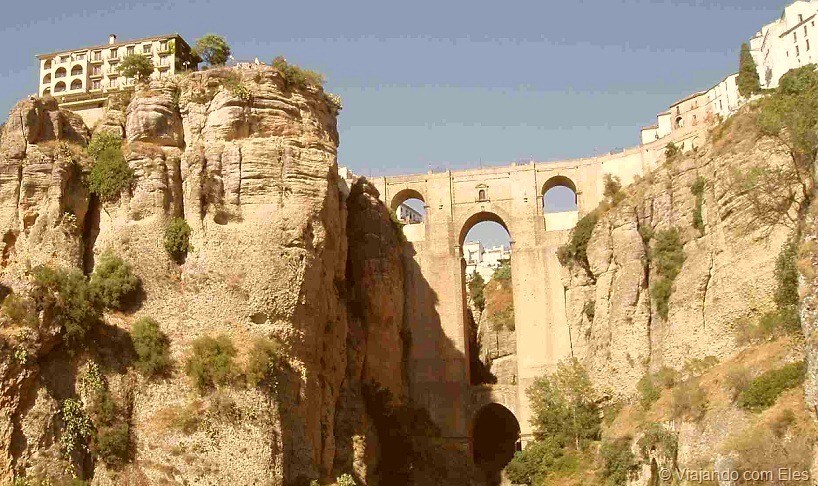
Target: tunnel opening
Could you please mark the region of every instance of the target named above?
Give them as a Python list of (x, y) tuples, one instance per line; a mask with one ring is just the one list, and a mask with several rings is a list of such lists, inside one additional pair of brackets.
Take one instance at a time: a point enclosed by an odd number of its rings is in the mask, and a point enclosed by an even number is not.
[(498, 384), (516, 384), (516, 329), (514, 315), (513, 288), (511, 266), (511, 236), (503, 220), (493, 213), (477, 213), (467, 222), (461, 234), (464, 325), (469, 346), (469, 376), (471, 385)]
[(516, 451), (521, 450), (520, 437), (520, 425), (513, 413), (501, 404), (493, 403), (482, 407), (474, 418), (472, 433), (472, 448), (474, 464), (483, 472), (487, 485), (501, 485), (501, 474), (506, 465), (511, 461)]

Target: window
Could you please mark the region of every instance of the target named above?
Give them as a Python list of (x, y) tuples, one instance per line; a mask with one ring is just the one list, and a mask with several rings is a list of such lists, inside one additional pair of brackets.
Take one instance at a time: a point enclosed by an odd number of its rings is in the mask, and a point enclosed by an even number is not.
[(65, 68), (61, 67), (56, 70), (55, 75), (56, 78), (61, 78), (66, 76), (67, 72)]
[(91, 89), (92, 89), (96, 90), (101, 89), (101, 81), (99, 80), (93, 80), (91, 84)]
[(806, 37), (808, 33), (807, 31), (807, 27), (805, 24), (804, 29), (804, 36)]
[(62, 63), (68, 62), (69, 60), (69, 56), (61, 56), (60, 61)]
[(78, 90), (82, 89), (83, 85), (81, 80), (77, 79), (77, 80), (72, 81), (70, 88), (72, 90)]
[(102, 60), (101, 51), (94, 51), (92, 54), (92, 60), (97, 61)]
[(149, 54), (151, 51), (151, 45), (149, 44), (144, 44), (143, 47), (143, 53), (145, 54)]
[(803, 22), (803, 14), (798, 14), (799, 21), (800, 22), (798, 23)]
[(486, 196), (486, 192), (485, 189), (480, 189), (478, 193), (478, 200), (481, 201), (485, 201), (487, 200)]
[(75, 54), (75, 60), (76, 60), (80, 61), (85, 60), (85, 53)]
[(76, 65), (72, 67), (71, 74), (73, 76), (78, 76), (83, 74), (83, 70), (82, 66), (78, 65)]
[(51, 82), (51, 74), (47, 74), (43, 77), (42, 84), (50, 84)]
[(45, 96), (50, 95), (51, 91), (50, 88), (45, 88), (43, 91), (42, 96)]
[(109, 86), (113, 88), (119, 87), (118, 86), (118, 78), (114, 77), (110, 79)]
[(797, 42), (797, 32), (793, 32), (793, 38), (794, 42)]
[(127, 55), (129, 56), (134, 54), (134, 51), (135, 47), (133, 46), (128, 46), (126, 49)]
[(62, 82), (58, 82), (55, 86), (54, 92), (58, 93), (61, 92), (65, 91), (66, 87), (65, 83), (61, 81)]
[(92, 69), (92, 73), (90, 73), (94, 76), (97, 76), (102, 74), (102, 70), (101, 66), (94, 66)]
[(168, 56), (161, 56), (160, 58), (159, 65), (163, 67), (169, 66), (170, 57)]
[(109, 58), (115, 59), (118, 58), (118, 52), (117, 48), (111, 48), (110, 51)]
[(49, 58), (49, 60), (46, 60), (44, 64), (44, 69), (46, 70), (50, 70), (52, 67), (52, 62)]
[(796, 52), (796, 56), (799, 56), (800, 54), (800, 50), (798, 46), (795, 47)]
[(164, 52), (168, 50), (168, 42), (166, 41), (162, 41), (160, 44), (160, 51)]

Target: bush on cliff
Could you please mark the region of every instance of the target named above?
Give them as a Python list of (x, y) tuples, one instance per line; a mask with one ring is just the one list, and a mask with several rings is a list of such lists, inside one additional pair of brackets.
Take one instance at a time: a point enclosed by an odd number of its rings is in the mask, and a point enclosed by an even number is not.
[(223, 385), (232, 383), (239, 373), (234, 360), (237, 352), (230, 337), (223, 335), (214, 338), (206, 335), (193, 341), (191, 352), (185, 364), (185, 371), (193, 380), (195, 385), (199, 391), (203, 392), (209, 388), (218, 385)]
[(158, 322), (149, 317), (142, 317), (133, 324), (131, 331), (131, 336), (133, 341), (134, 349), (137, 355), (136, 368), (146, 376), (155, 376), (160, 374), (167, 370), (171, 363), (169, 352), (170, 339), (161, 330)]
[(313, 86), (322, 87), (325, 81), (324, 76), (318, 72), (302, 68), (298, 66), (288, 63), (284, 57), (280, 56), (272, 60), (272, 65), (281, 75), (284, 80), (287, 89), (296, 88), (305, 88), (309, 86)]
[(631, 450), (632, 437), (626, 436), (611, 440), (605, 441), (600, 448), (600, 456), (602, 460), (602, 466), (599, 472), (600, 483), (610, 486), (618, 486), (623, 485), (636, 478), (638, 474), (639, 466), (635, 456)]
[(684, 250), (677, 228), (670, 229), (656, 232), (654, 245), (650, 252), (651, 260), (658, 275), (651, 285), (651, 294), (656, 305), (657, 312), (663, 319), (667, 319), (669, 310), (669, 300), (672, 293), (673, 282), (680, 272), (685, 259)]
[(756, 411), (761, 411), (773, 405), (780, 394), (786, 390), (796, 387), (803, 382), (805, 375), (805, 363), (801, 361), (787, 365), (781, 368), (767, 371), (750, 382), (746, 389), (739, 394), (738, 405), (745, 410)]
[(475, 271), (471, 275), (468, 282), (468, 293), (476, 309), (481, 312), (485, 309), (486, 301), (484, 291), (485, 283), (481, 275)]
[(130, 265), (110, 251), (106, 251), (100, 257), (89, 280), (91, 291), (94, 299), (105, 308), (121, 310), (125, 298), (139, 288), (140, 280), (133, 273)]
[(193, 51), (202, 58), (205, 62), (211, 66), (220, 66), (225, 65), (230, 57), (231, 51), (230, 47), (224, 38), (216, 34), (208, 33), (196, 41)]
[(579, 220), (577, 224), (571, 232), (569, 241), (558, 249), (557, 256), (560, 262), (564, 266), (569, 266), (574, 263), (579, 264), (593, 280), (593, 277), (587, 255), (587, 246), (598, 220), (599, 215), (596, 210), (589, 213)]
[(182, 218), (176, 217), (171, 220), (167, 227), (165, 232), (164, 245), (165, 249), (172, 259), (178, 263), (182, 263), (191, 249), (190, 238), (191, 229), (187, 222)]
[(93, 293), (85, 276), (77, 269), (68, 270), (43, 266), (39, 266), (32, 271), (34, 278), (32, 295), (38, 309), (44, 310), (54, 321), (64, 329), (63, 339), (69, 350), (73, 352), (82, 345), (88, 332), (101, 319), (101, 312), (93, 297)]
[(141, 54), (132, 54), (124, 57), (117, 69), (121, 75), (141, 81), (148, 79), (154, 71), (154, 65), (152, 60), (149, 56)]
[(248, 384), (252, 386), (258, 386), (264, 384), (270, 385), (274, 378), (276, 371), (282, 360), (282, 347), (281, 342), (274, 338), (270, 337), (263, 337), (255, 340), (252, 348), (248, 356), (248, 360), (245, 373)]

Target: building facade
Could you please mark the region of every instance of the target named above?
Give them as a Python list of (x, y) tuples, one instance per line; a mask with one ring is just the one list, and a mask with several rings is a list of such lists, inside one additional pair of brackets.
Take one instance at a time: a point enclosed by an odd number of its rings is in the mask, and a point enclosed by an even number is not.
[(817, 34), (815, 21), (818, 10), (818, 0), (799, 0), (785, 7), (780, 18), (764, 26), (750, 41), (750, 51), (756, 64), (762, 88), (776, 88), (781, 77), (791, 69), (818, 62), (817, 42), (815, 38)]
[(501, 266), (504, 261), (509, 261), (511, 257), (511, 250), (503, 245), (499, 245), (489, 248), (485, 248), (480, 241), (470, 241), (464, 243), (462, 249), (464, 258), (466, 265), (466, 274), (468, 279), (476, 272), (483, 278), (484, 282), (488, 282), (492, 277), (495, 270)]
[(402, 204), (397, 208), (396, 215), (399, 221), (403, 222), (405, 224), (417, 224), (423, 222), (423, 217), (421, 213), (413, 209), (406, 204)]
[(79, 113), (90, 127), (101, 115), (103, 106), (109, 92), (132, 86), (136, 80), (120, 75), (119, 68), (121, 61), (129, 55), (138, 54), (148, 56), (152, 61), (155, 67), (152, 78), (160, 78), (172, 75), (180, 71), (197, 69), (200, 59), (180, 35), (174, 34), (144, 38), (118, 42), (116, 36), (111, 34), (107, 44), (93, 46), (38, 55), (40, 69), (38, 94), (42, 96), (51, 95), (57, 99), (61, 106)]

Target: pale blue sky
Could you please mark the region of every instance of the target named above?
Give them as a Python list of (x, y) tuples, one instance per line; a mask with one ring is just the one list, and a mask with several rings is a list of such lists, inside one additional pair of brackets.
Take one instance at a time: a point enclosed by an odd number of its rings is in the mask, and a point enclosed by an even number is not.
[(35, 2), (4, 2), (0, 19), (0, 40), (5, 58), (0, 69), (0, 112), (7, 113), (16, 100), (36, 91), (38, 53), (105, 42), (111, 31), (123, 39), (177, 31), (191, 42), (206, 32), (220, 33), (230, 41), (236, 58), (269, 60), (283, 54), (289, 61), (326, 73), (327, 89), (342, 96), (344, 108), (339, 118), (339, 163), (367, 176), (506, 163), (517, 160), (547, 160), (596, 154), (638, 143), (638, 130), (677, 98), (710, 86), (737, 69), (738, 47), (762, 26), (777, 17), (787, 2), (778, 0), (676, 1), (640, 0), (597, 0), (558, 2), (471, 1), (343, 2), (160, 0), (121, 2), (114, 0), (66, 1), (39, 0)]

